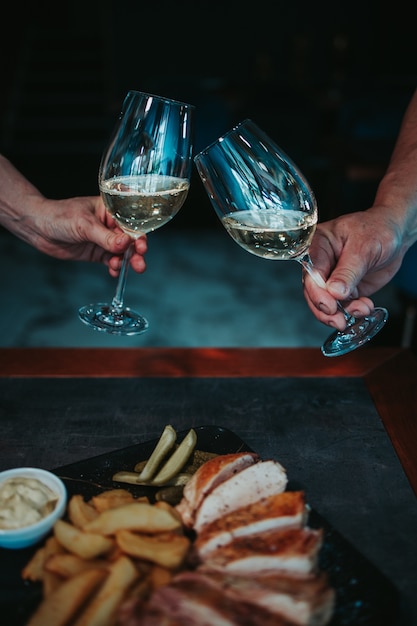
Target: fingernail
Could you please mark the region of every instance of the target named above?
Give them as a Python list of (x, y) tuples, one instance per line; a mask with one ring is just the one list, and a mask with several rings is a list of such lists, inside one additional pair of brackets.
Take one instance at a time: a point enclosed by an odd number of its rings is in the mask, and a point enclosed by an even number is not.
[(331, 291), (341, 299), (345, 299), (348, 296), (349, 290), (348, 286), (344, 282), (337, 280), (332, 280), (327, 283), (328, 288), (331, 287)]
[(330, 315), (330, 311), (326, 305), (324, 303), (320, 302), (318, 306), (319, 310), (325, 314), (328, 315)]
[(359, 319), (365, 317), (365, 316), (370, 314), (371, 312), (369, 309), (367, 313), (362, 312), (364, 311), (355, 310), (353, 311), (351, 311), (350, 314), (354, 317)]

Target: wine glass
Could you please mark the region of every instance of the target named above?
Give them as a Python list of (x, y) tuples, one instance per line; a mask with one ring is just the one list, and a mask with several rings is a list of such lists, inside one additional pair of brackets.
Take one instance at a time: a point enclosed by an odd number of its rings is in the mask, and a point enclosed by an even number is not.
[(114, 297), (110, 303), (89, 304), (79, 309), (79, 317), (86, 324), (96, 330), (118, 335), (132, 335), (144, 332), (148, 327), (147, 319), (123, 304), (127, 274), (135, 240), (144, 233), (148, 233), (161, 227), (174, 217), (184, 203), (189, 189), (192, 166), (192, 146), (194, 106), (159, 96), (130, 90), (125, 97), (119, 118), (108, 145), (102, 156), (99, 171), (99, 189), (106, 208), (122, 230), (132, 238), (132, 243), (125, 253)]
[[(309, 253), (309, 246), (315, 231), (318, 218), (318, 211), (315, 196), (304, 176), (288, 156), (252, 120), (248, 119), (240, 123), (201, 152), (195, 156), (194, 161), (207, 193), (216, 212), (227, 232), (246, 251), (266, 259), (298, 261), (319, 285), (325, 288), (325, 281), (313, 265)], [(347, 326), (344, 331), (335, 331), (323, 344), (322, 351), (325, 356), (338, 356), (354, 350), (372, 338), (385, 324), (389, 313), (384, 307), (375, 308), (371, 315), (357, 319), (352, 316), (338, 302), (338, 307), (345, 317)]]

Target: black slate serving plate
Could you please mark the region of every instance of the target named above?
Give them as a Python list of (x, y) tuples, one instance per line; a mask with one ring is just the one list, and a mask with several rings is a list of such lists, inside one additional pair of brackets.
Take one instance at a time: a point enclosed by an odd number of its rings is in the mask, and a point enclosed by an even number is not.
[[(320, 559), (321, 568), (328, 572), (331, 584), (336, 590), (336, 611), (330, 626), (395, 626), (400, 611), (399, 594), (394, 585), (371, 563), (364, 557), (313, 509), (310, 514), (309, 526), (324, 528), (325, 537)], [(118, 485), (112, 481), (112, 475), (118, 470), (132, 470), (136, 463), (149, 457), (156, 444), (156, 439), (52, 470), (63, 479), (67, 487), (69, 497), (79, 492), (87, 498), (105, 489), (113, 488)], [(0, 549), (0, 623), (6, 626), (24, 626), (29, 616), (40, 601), (41, 591), (39, 584), (23, 582), (20, 575), (22, 569), (38, 547), (21, 550)], [(197, 446), (201, 450), (223, 454), (250, 449), (238, 436), (228, 429), (211, 426), (195, 427), (198, 439)], [(129, 489), (137, 496), (151, 493), (149, 488), (118, 484)], [(185, 431), (179, 434), (179, 440), (185, 435)]]

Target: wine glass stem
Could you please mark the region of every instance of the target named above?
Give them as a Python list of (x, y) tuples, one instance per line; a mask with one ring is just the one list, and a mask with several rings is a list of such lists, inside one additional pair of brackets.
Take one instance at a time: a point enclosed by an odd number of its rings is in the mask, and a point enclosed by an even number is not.
[[(326, 283), (323, 278), (315, 268), (309, 254), (307, 254), (297, 260), (302, 266), (309, 274), (319, 287), (326, 289)], [(348, 327), (352, 326), (356, 322), (356, 318), (348, 313), (339, 301), (337, 301), (337, 306), (339, 311), (342, 312), (345, 318), (347, 326)]]
[(337, 301), (337, 306), (339, 311), (342, 312), (345, 318), (348, 327), (352, 326), (357, 321), (355, 317), (349, 314), (339, 301)]
[(129, 247), (126, 250), (123, 257), (122, 265), (119, 276), (116, 289), (115, 294), (112, 300), (112, 307), (116, 313), (120, 313), (122, 311), (124, 302), (124, 295), (126, 284), (127, 275), (129, 267), (129, 263), (133, 252), (134, 243), (131, 243)]

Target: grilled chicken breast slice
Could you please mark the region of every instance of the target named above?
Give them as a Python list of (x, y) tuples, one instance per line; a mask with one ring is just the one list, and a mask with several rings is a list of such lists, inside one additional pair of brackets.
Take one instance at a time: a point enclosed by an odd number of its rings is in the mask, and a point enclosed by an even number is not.
[(193, 525), (196, 511), (206, 496), (221, 483), (251, 465), (260, 461), (259, 455), (249, 452), (241, 452), (222, 455), (213, 458), (203, 464), (193, 475), (184, 487), (182, 500), (176, 507), (181, 515), (184, 525), (191, 529)]
[(286, 491), (261, 498), (260, 500), (245, 507), (242, 507), (216, 519), (203, 527), (197, 536), (193, 547), (197, 558), (203, 560), (211, 551), (228, 544), (236, 538), (262, 532), (287, 528), (300, 528), (306, 524), (309, 510), (306, 504), (304, 492), (300, 491)]
[(295, 626), (294, 622), (272, 613), (259, 606), (249, 605), (244, 602), (237, 602), (212, 584), (203, 577), (195, 576), (191, 572), (189, 577), (183, 580), (175, 578), (168, 586), (159, 588), (153, 595), (150, 602), (151, 606), (161, 607), (175, 619), (181, 622), (182, 626)]
[(164, 607), (164, 611), (170, 614), (175, 620), (179, 621), (185, 626), (236, 626), (240, 623), (236, 619), (235, 602), (219, 591), (208, 585), (199, 583), (199, 581), (188, 581), (183, 584), (173, 582), (169, 585), (156, 590), (152, 596), (149, 604), (150, 608)]
[(233, 574), (248, 575), (255, 577), (264, 575), (284, 573), (295, 576), (310, 576), (318, 570), (318, 554), (323, 542), (323, 529), (312, 529), (304, 527), (284, 530), (272, 531), (235, 539), (230, 543), (209, 553), (204, 562), (211, 569)]
[(138, 597), (134, 596), (127, 600), (119, 610), (115, 626), (183, 626), (182, 621), (178, 621), (166, 611), (166, 607), (153, 603), (149, 603)]
[(250, 505), (268, 496), (285, 491), (287, 484), (286, 470), (279, 462), (272, 460), (266, 460), (252, 464), (222, 482), (203, 498), (195, 513), (194, 530), (199, 534), (205, 525), (211, 523), (216, 519), (228, 514), (233, 511)]
[(297, 578), (292, 576), (278, 575), (265, 576), (258, 578), (251, 576), (238, 576), (212, 571), (203, 565), (195, 572), (184, 572), (177, 576), (186, 580), (191, 576), (201, 575), (205, 577), (206, 581), (222, 591), (237, 602), (244, 602), (262, 607), (270, 612), (283, 616), (302, 626), (326, 626), (332, 619), (335, 603), (335, 590), (330, 587), (327, 574), (321, 570), (317, 575), (305, 578)]

